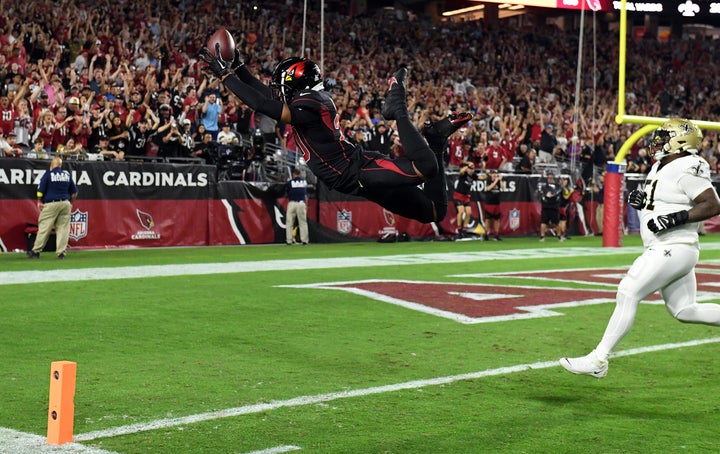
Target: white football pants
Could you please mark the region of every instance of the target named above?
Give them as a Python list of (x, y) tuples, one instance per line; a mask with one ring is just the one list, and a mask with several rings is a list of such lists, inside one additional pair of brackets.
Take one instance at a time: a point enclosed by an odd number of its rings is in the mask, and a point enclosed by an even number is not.
[(720, 304), (696, 304), (696, 281), (694, 269), (699, 257), (699, 249), (693, 245), (679, 244), (647, 248), (643, 254), (636, 259), (626, 275), (619, 284), (616, 300), (616, 306), (607, 326), (602, 339), (595, 350), (600, 360), (606, 360), (610, 354), (621, 340), (630, 330), (633, 324), (639, 302), (659, 289), (667, 309), (673, 317), (682, 322), (706, 324), (720, 326)]

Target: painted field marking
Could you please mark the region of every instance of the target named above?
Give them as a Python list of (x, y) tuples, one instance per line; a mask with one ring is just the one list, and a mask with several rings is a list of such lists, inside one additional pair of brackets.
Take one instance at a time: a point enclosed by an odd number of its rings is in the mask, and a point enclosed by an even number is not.
[(250, 452), (245, 454), (279, 454), (287, 452), (296, 451), (302, 449), (300, 447), (292, 445), (286, 445), (284, 446), (279, 446), (262, 450)]
[[(523, 250), (489, 251), (398, 255), (339, 258), (298, 259), (216, 263), (199, 263), (95, 268), (65, 269), (36, 271), (30, 270), (0, 272), (0, 285), (51, 282), (143, 278), (194, 275), (227, 274), (253, 272), (340, 268), (370, 267), (448, 263), (462, 263), (480, 261), (543, 258), (547, 259), (582, 256), (603, 256), (633, 254), (639, 254), (643, 249), (639, 247), (617, 249), (613, 248), (576, 247), (574, 248), (547, 248)], [(710, 243), (720, 249), (720, 243)]]
[(16, 431), (11, 429), (0, 427), (0, 454), (34, 454), (57, 453), (90, 454), (115, 454), (114, 452), (84, 445), (77, 443), (66, 443), (62, 445), (56, 445), (48, 444), (45, 436)]
[[(442, 385), (464, 380), (469, 380), (502, 375), (531, 370), (559, 367), (558, 360), (547, 361), (504, 367), (469, 373), (374, 387), (308, 396), (302, 396), (286, 400), (268, 402), (174, 418), (156, 420), (146, 423), (140, 423), (79, 434), (75, 436), (75, 441), (88, 441), (104, 438), (134, 434), (142, 432), (192, 424), (200, 422), (263, 412), (286, 408), (317, 404), (346, 398), (359, 397), (396, 391)], [(625, 350), (614, 353), (611, 357), (621, 357), (653, 352), (689, 347), (713, 343), (720, 343), (719, 337), (682, 342), (643, 347)]]

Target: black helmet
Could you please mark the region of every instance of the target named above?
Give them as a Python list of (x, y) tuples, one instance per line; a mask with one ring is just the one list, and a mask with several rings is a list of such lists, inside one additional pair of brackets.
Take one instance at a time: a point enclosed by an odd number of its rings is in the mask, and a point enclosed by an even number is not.
[(272, 75), (271, 86), (275, 91), (275, 96), (280, 100), (288, 104), (298, 91), (312, 88), (322, 82), (322, 78), (319, 66), (315, 63), (305, 58), (297, 57), (292, 57), (284, 60), (277, 65)]

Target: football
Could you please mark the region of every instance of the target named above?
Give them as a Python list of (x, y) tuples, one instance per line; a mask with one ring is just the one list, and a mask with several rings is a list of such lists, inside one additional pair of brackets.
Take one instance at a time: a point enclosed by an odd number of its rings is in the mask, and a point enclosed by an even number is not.
[(235, 43), (234, 39), (227, 29), (223, 28), (219, 28), (209, 39), (206, 45), (213, 55), (215, 55), (215, 50), (216, 44), (220, 44), (220, 55), (224, 61), (232, 62), (235, 57)]

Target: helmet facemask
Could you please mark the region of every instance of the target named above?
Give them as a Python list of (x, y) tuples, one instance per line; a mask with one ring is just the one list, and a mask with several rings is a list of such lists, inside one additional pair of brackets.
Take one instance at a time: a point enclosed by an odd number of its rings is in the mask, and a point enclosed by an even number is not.
[(295, 95), (301, 90), (313, 88), (322, 83), (319, 67), (313, 62), (304, 58), (292, 57), (280, 62), (273, 73), (271, 81), (271, 87), (273, 91), (273, 96), (284, 103), (288, 105)]
[(691, 153), (697, 153), (702, 141), (703, 137), (702, 133), (698, 127), (688, 120), (684, 119), (673, 118), (667, 121), (663, 124), (655, 131), (651, 140), (650, 147), (655, 160), (659, 160), (671, 154), (675, 154), (687, 151)]

